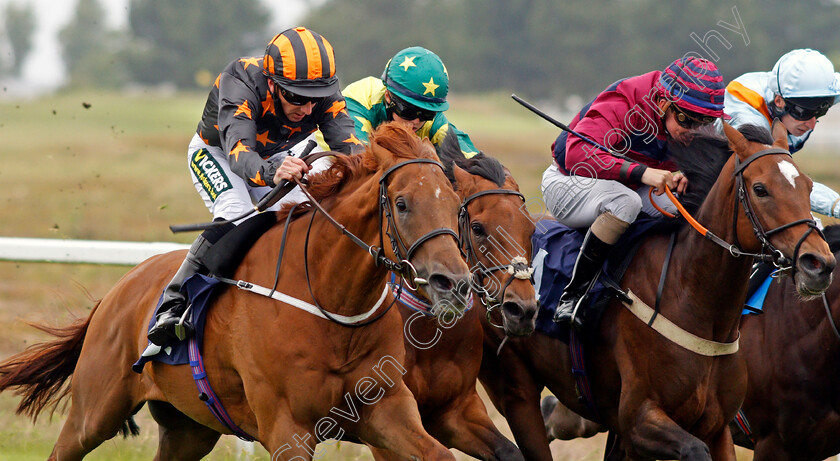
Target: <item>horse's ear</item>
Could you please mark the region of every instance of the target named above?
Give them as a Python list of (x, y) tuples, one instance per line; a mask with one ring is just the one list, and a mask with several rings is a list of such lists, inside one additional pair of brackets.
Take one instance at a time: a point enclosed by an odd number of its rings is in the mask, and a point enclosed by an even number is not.
[(748, 156), (749, 141), (736, 129), (731, 126), (727, 122), (723, 121), (724, 132), (733, 151), (743, 159)]
[(370, 146), (369, 144), (369, 149), (378, 166), (383, 166), (388, 165), (393, 162), (393, 154), (387, 149), (379, 143), (377, 137), (372, 137)]
[(453, 162), (452, 163), (452, 172), (458, 187), (456, 190), (472, 190), (471, 185), (475, 183), (475, 177), (471, 174), (466, 171)]
[(432, 158), (436, 160), (440, 161), (437, 152), (433, 143), (428, 138), (424, 137), (420, 140), (421, 142), (421, 151), (425, 154), (421, 156), (427, 158)]
[(503, 166), (503, 169), (505, 173), (505, 185), (514, 190), (519, 191), (520, 191), (519, 185), (518, 184), (513, 177), (513, 176), (508, 168)]
[(773, 146), (782, 148), (786, 150), (789, 148), (787, 134), (787, 129), (781, 121), (777, 118), (775, 118), (772, 124), (771, 129), (771, 133), (774, 139)]

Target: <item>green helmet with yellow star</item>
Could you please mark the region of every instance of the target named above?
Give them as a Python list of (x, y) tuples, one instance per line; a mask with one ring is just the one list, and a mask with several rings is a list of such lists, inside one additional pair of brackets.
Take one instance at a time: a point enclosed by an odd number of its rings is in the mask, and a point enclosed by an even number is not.
[(382, 79), (387, 89), (405, 101), (421, 109), (437, 112), (441, 112), (450, 108), (446, 98), (448, 91), (449, 78), (446, 68), (440, 58), (434, 53), (422, 47), (415, 46), (402, 50), (389, 60), (385, 68)]

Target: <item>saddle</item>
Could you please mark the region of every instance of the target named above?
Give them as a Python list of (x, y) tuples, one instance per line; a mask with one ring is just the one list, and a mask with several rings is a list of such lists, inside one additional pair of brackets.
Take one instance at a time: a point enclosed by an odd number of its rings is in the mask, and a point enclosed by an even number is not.
[[(535, 285), (540, 305), (536, 321), (536, 330), (568, 344), (570, 326), (564, 323), (560, 324), (553, 322), (553, 316), (562, 293), (571, 278), (574, 265), (585, 235), (585, 230), (571, 228), (551, 219), (538, 221), (532, 240), (534, 251), (533, 261)], [(579, 337), (585, 342), (596, 333), (603, 313), (611, 300), (619, 295), (620, 288), (618, 284), (629, 266), (637, 248), (650, 233), (674, 229), (672, 220), (641, 215), (629, 228), (621, 238), (605, 264), (601, 274), (584, 301), (588, 304), (584, 310), (584, 328)]]

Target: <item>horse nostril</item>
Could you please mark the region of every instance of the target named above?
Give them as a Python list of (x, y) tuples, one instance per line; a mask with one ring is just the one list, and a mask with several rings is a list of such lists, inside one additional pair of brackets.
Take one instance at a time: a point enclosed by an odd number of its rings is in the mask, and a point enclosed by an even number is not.
[(800, 268), (807, 273), (815, 275), (823, 275), (829, 273), (833, 270), (833, 264), (829, 265), (825, 259), (817, 254), (807, 253), (800, 256)]
[(429, 279), (429, 283), (436, 291), (444, 292), (452, 290), (455, 286), (452, 280), (448, 277), (444, 275), (436, 273), (432, 275)]
[(519, 319), (524, 317), (524, 310), (518, 303), (512, 302), (504, 302), (502, 305), (502, 309), (506, 317), (515, 319)]

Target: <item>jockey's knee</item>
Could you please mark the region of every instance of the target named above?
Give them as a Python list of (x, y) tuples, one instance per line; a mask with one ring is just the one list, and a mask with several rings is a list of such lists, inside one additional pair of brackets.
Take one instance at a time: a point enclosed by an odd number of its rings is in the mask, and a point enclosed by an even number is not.
[(622, 221), (629, 223), (634, 222), (642, 209), (642, 200), (639, 195), (628, 189), (628, 190), (617, 195), (609, 202), (604, 207), (604, 212), (609, 212)]

